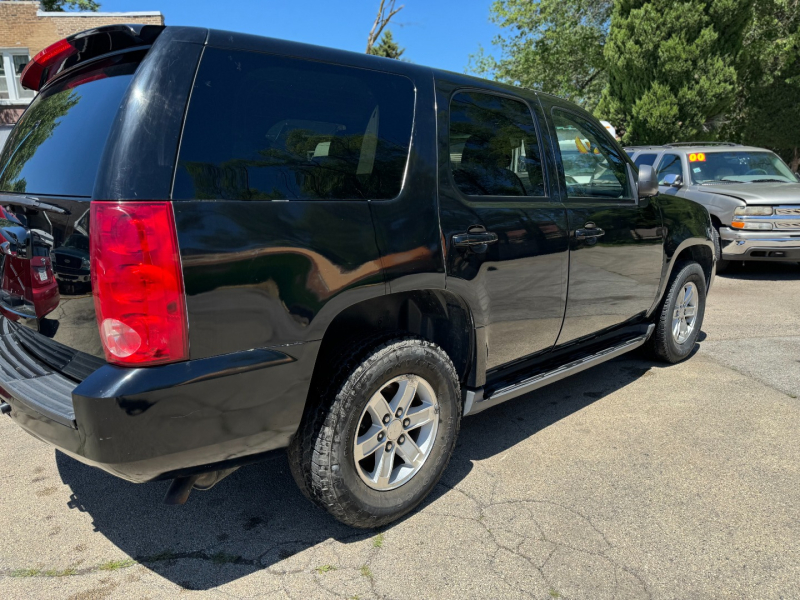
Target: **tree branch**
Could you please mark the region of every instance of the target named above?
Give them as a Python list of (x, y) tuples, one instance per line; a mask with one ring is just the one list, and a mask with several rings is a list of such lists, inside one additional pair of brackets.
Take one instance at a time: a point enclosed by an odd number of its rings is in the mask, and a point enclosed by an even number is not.
[(405, 5), (395, 8), (395, 0), (389, 0), (388, 11), (388, 15), (385, 14), (386, 10), (385, 6), (386, 0), (381, 0), (375, 20), (369, 34), (366, 50), (367, 55), (371, 52), (373, 46), (380, 36), (384, 29), (389, 23), (393, 16), (403, 9)]

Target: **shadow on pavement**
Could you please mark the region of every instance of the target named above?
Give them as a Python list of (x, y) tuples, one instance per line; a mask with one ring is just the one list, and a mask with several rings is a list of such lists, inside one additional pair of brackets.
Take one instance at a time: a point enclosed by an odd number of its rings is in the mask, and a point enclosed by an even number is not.
[[(338, 523), (303, 497), (291, 477), (285, 454), (281, 451), (260, 464), (244, 467), (207, 492), (194, 492), (185, 506), (167, 506), (161, 503), (169, 483), (131, 484), (57, 453), (57, 465), (63, 482), (72, 489), (70, 508), (85, 512), (92, 518), (95, 529), (126, 553), (163, 577), (187, 589), (210, 589), (270, 566), (294, 554), (332, 538), (345, 544), (371, 538), (377, 532), (352, 529)], [(502, 453), (541, 430), (626, 386), (645, 374), (654, 365), (634, 355), (615, 360), (523, 397), (511, 401), (464, 420), (456, 450), (442, 481), (422, 506), (447, 493), (471, 472), (474, 462)]]
[(733, 262), (724, 273), (718, 274), (717, 277), (728, 279), (760, 281), (792, 281), (800, 279), (800, 264), (792, 262), (766, 262), (751, 261), (747, 262)]

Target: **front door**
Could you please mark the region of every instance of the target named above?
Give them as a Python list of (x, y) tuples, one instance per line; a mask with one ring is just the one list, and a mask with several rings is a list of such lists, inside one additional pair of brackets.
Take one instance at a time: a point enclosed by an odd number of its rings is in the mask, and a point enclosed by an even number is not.
[(559, 345), (602, 331), (644, 315), (653, 305), (659, 289), (663, 260), (663, 234), (661, 218), (657, 205), (652, 201), (643, 206), (637, 201), (630, 170), (624, 153), (610, 138), (604, 129), (589, 118), (561, 107), (548, 107), (558, 142), (556, 152), (560, 160), (570, 231), (570, 257), (568, 301), (563, 327), (558, 340)]
[(489, 370), (554, 347), (563, 319), (566, 297), (568, 246), (566, 213), (563, 205), (553, 193), (556, 175), (552, 161), (544, 157), (542, 137), (533, 114), (541, 109), (520, 98), (487, 90), (461, 89), (455, 84), (437, 81), (437, 102), (439, 109), (439, 177), (440, 217), (446, 256), (447, 288), (467, 300), (486, 347), (486, 366)]

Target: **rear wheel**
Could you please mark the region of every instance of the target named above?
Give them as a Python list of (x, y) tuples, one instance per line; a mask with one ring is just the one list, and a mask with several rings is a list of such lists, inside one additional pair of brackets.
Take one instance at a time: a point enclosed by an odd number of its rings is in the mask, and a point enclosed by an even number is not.
[(706, 283), (705, 274), (699, 264), (691, 262), (676, 267), (660, 310), (657, 317), (655, 330), (648, 343), (651, 353), (658, 359), (674, 364), (687, 358), (694, 348), (699, 335), (703, 320), (706, 301)]
[(458, 432), (461, 414), (459, 383), (452, 363), (446, 353), (436, 345), (420, 339), (404, 338), (390, 341), (368, 350), (340, 368), (332, 378), (330, 388), (321, 391), (317, 409), (310, 410), (290, 446), (289, 453), (292, 471), (300, 487), (311, 500), (342, 522), (355, 527), (376, 527), (394, 520), (415, 508), (435, 486), (445, 469), (453, 450)]

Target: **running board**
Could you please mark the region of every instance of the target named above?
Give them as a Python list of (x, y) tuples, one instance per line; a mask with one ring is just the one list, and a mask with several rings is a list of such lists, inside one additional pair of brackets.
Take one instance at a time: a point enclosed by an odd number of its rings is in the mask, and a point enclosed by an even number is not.
[(477, 393), (465, 407), (464, 416), (478, 413), (490, 407), (520, 396), (595, 366), (642, 346), (646, 342), (656, 326), (652, 323), (648, 328), (647, 333), (578, 360), (573, 361), (549, 371), (541, 373), (495, 391), (487, 398), (479, 399), (482, 394)]

